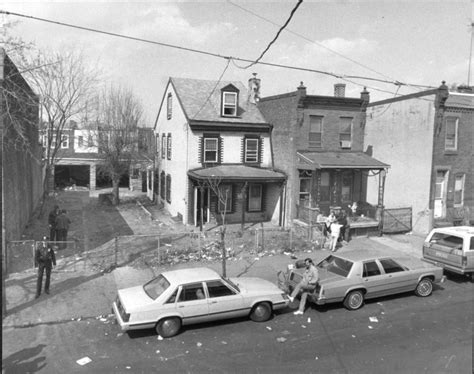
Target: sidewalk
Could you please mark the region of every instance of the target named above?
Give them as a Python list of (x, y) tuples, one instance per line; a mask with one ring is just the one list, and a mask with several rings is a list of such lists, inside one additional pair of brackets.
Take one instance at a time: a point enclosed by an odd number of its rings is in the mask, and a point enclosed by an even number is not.
[[(137, 269), (127, 266), (118, 268), (109, 273), (103, 273), (85, 269), (81, 266), (74, 267), (74, 271), (68, 271), (66, 265), (61, 272), (53, 271), (51, 278), (51, 295), (42, 294), (38, 299), (34, 299), (36, 286), (36, 272), (32, 269), (10, 275), (6, 281), (7, 315), (3, 321), (3, 328), (11, 328), (50, 323), (60, 323), (80, 319), (99, 319), (107, 323), (112, 320), (111, 307), (118, 289), (142, 284), (164, 270), (191, 267), (206, 266), (222, 274), (222, 265), (220, 261), (209, 262), (190, 262), (156, 268)], [(278, 271), (286, 269), (287, 265), (296, 261), (288, 254), (273, 254), (262, 256), (246, 254), (244, 256), (228, 259), (227, 264), (227, 276), (233, 277), (246, 276), (256, 276), (276, 283)], [(391, 236), (364, 238), (357, 238), (337, 251), (345, 251), (351, 248), (383, 248), (392, 254), (394, 250), (420, 258), (423, 238), (412, 235)], [(156, 217), (157, 211), (153, 212), (153, 220), (143, 212), (143, 207), (139, 205), (133, 207), (119, 207), (118, 211), (134, 234), (141, 234), (149, 230), (164, 230), (168, 231), (183, 230), (179, 227), (174, 227), (168, 216)], [(296, 251), (293, 255), (299, 259), (310, 257), (317, 261), (327, 255), (327, 251), (316, 250), (312, 251)]]

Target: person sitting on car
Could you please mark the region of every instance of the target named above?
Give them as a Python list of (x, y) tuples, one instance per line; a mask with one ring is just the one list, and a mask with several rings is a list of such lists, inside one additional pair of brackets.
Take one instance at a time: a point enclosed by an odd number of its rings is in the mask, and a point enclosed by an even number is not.
[(312, 291), (315, 289), (319, 279), (319, 275), (318, 270), (314, 264), (311, 258), (306, 258), (305, 261), (306, 269), (303, 275), (302, 280), (298, 283), (293, 291), (289, 297), (290, 301), (293, 302), (294, 298), (303, 290), (300, 300), (300, 304), (298, 310), (293, 313), (296, 315), (302, 315), (304, 312), (307, 296), (308, 292)]

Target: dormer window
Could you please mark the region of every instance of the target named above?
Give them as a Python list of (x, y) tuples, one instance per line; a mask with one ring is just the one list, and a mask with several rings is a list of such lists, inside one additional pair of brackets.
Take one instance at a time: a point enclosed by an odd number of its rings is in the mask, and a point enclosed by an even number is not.
[(239, 91), (236, 87), (230, 84), (221, 90), (221, 112), (222, 116), (229, 117), (236, 117), (238, 113), (238, 99)]

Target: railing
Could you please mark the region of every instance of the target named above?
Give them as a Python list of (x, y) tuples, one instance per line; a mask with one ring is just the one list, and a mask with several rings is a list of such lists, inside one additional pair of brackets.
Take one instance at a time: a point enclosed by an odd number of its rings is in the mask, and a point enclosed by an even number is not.
[(308, 207), (300, 205), (296, 205), (297, 210), (296, 213), (296, 218), (311, 225), (313, 223), (317, 222), (317, 218), (320, 213), (320, 209), (315, 207)]

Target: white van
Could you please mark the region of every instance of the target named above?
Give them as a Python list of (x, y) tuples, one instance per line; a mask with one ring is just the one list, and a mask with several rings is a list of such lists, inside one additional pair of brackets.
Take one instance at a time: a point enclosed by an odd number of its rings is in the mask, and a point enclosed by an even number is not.
[(464, 226), (454, 226), (452, 227), (436, 228), (431, 231), (426, 238), (423, 247), (423, 260), (430, 263), (440, 266), (449, 271), (460, 274), (474, 274), (474, 227)]

